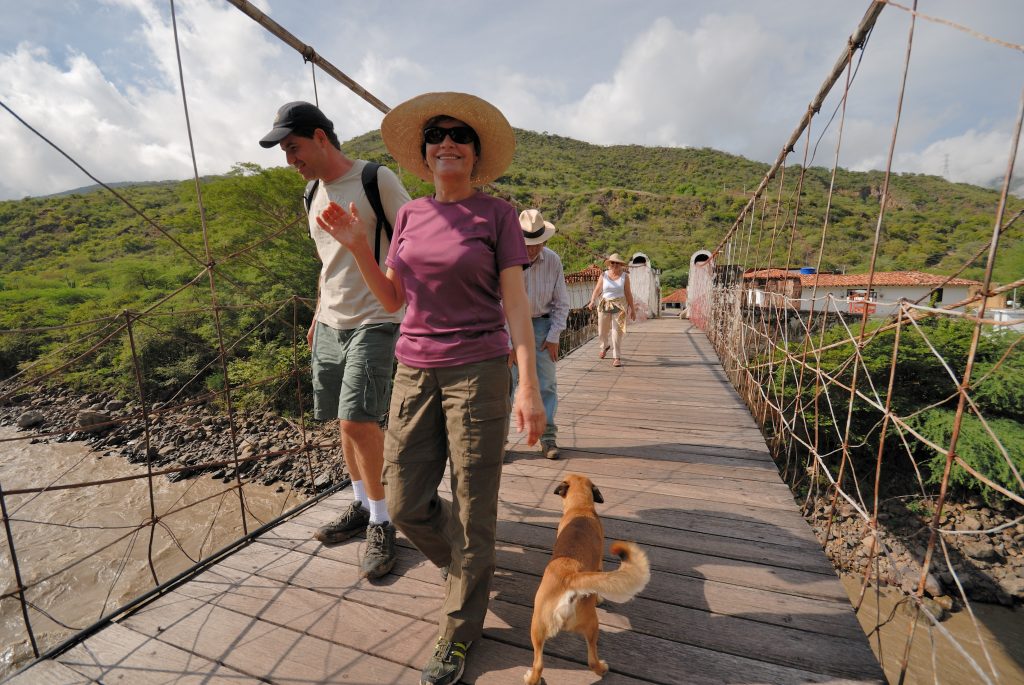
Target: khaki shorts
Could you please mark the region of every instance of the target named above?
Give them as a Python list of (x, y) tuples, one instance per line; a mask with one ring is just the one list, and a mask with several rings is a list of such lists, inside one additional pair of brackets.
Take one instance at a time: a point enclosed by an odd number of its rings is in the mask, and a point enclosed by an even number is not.
[(312, 378), (314, 393), (314, 418), (322, 421), (337, 419), (366, 422), (380, 422), (386, 415), (390, 399), (394, 361), (394, 350), (399, 328), (395, 323), (366, 324), (350, 330), (339, 330), (318, 322), (314, 332), (312, 351)]

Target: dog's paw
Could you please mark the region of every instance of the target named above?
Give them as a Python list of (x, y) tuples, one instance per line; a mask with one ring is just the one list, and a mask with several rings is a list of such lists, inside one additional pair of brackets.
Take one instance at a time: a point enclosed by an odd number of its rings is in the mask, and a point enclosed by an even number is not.
[(535, 678), (533, 669), (531, 668), (524, 674), (523, 678), (525, 685), (546, 685), (546, 682), (543, 677)]
[(608, 672), (609, 668), (606, 661), (600, 658), (596, 663), (592, 663), (588, 664), (591, 670), (596, 674), (600, 676), (604, 676)]

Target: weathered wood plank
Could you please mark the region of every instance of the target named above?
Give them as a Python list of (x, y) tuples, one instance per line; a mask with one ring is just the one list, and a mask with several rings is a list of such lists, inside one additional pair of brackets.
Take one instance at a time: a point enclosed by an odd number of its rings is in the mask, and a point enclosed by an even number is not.
[(605, 475), (617, 477), (627, 473), (644, 482), (658, 484), (688, 482), (702, 478), (716, 478), (722, 488), (745, 489), (786, 487), (779, 481), (778, 472), (773, 465), (762, 462), (752, 464), (748, 461), (726, 457), (695, 459), (681, 455), (676, 459), (671, 459), (598, 453), (561, 447), (562, 454), (559, 460), (545, 460), (538, 448), (528, 448), (512, 453), (506, 464), (505, 471), (514, 471), (519, 467), (523, 467), (523, 473), (538, 475), (545, 470), (558, 472), (575, 470), (591, 473), (596, 480)]
[[(358, 651), (331, 641), (309, 635), (210, 604), (175, 594), (157, 600), (124, 620), (124, 624), (139, 632), (235, 669), (251, 677), (275, 683), (303, 683), (333, 681), (364, 683), (385, 683), (416, 682), (418, 669)], [(408, 621), (393, 615), (391, 628), (406, 627)], [(343, 623), (338, 630), (349, 630)]]
[[(848, 603), (802, 603), (812, 611), (806, 622), (792, 615), (797, 605), (762, 603), (760, 612), (734, 604), (736, 615), (713, 613), (704, 601), (696, 601), (697, 607), (689, 609), (674, 600), (676, 579), (662, 578), (660, 573), (654, 573), (651, 587), (642, 594), (657, 600), (635, 600), (641, 604), (648, 603), (639, 615), (655, 626), (648, 632), (661, 637), (672, 637), (676, 641), (751, 658), (759, 658), (760, 646), (754, 654), (743, 654), (743, 647), (731, 647), (736, 633), (759, 638), (743, 643), (749, 645), (774, 644), (773, 653), (767, 660), (787, 666), (804, 667), (807, 653), (815, 654), (840, 640), (850, 643), (842, 651), (847, 657), (832, 660), (830, 667), (836, 675), (856, 674), (856, 665), (865, 655), (855, 647), (868, 649), (858, 628), (850, 623), (851, 609)], [(354, 574), (358, 560), (357, 545), (345, 544), (330, 548), (311, 549), (321, 555), (330, 554), (331, 561), (308, 559), (289, 553), (290, 561), (284, 565), (276, 565), (257, 572), (311, 588), (331, 581), (322, 578), (316, 567), (334, 568), (334, 562), (340, 560), (351, 565), (350, 574)], [(519, 554), (502, 555), (498, 562), (503, 570), (496, 575), (494, 587), (495, 599), (529, 608), (532, 604), (532, 596), (550, 554), (535, 555), (535, 563), (530, 577), (513, 572)], [(435, 569), (418, 557), (403, 575), (417, 580), (416, 584), (395, 579), (393, 588), (404, 585), (404, 590), (397, 595), (415, 597), (415, 605), (389, 606), (394, 611), (424, 611), (419, 602), (426, 596), (421, 583), (436, 584), (435, 605), (440, 604), (441, 592)], [(831, 623), (830, 629), (823, 630), (813, 619), (825, 615)], [(528, 634), (528, 621), (517, 628)], [(793, 621), (807, 624), (795, 629)], [(362, 601), (372, 601), (371, 597), (362, 594)], [(336, 592), (338, 588), (326, 587), (327, 592)], [(687, 634), (671, 635), (677, 629)], [(623, 627), (617, 623), (609, 623), (610, 627)], [(348, 575), (335, 572), (331, 577)], [(841, 622), (843, 631), (836, 627)]]
[[(702, 577), (692, 577), (666, 570), (654, 576), (642, 596), (658, 598), (666, 602), (725, 615), (756, 614), (759, 620), (846, 637), (862, 636), (861, 630), (850, 622), (848, 613), (852, 610), (845, 595), (829, 599), (795, 596), (791, 592), (744, 585)], [(308, 554), (316, 554), (342, 563), (357, 564), (357, 540), (326, 547), (310, 539), (316, 520), (306, 525), (297, 520), (278, 527), (261, 541), (276, 544)], [(498, 542), (498, 564), (500, 568), (532, 576), (532, 580), (524, 577), (523, 582), (535, 588), (550, 557), (548, 550)], [(405, 573), (414, 573), (423, 580), (440, 583), (435, 570), (424, 564), (425, 573), (419, 574), (416, 552), (406, 542), (405, 547), (412, 557), (408, 571), (403, 563), (399, 567)], [(740, 580), (746, 580), (750, 574), (739, 573)], [(201, 578), (188, 585), (189, 589), (200, 583)], [(795, 587), (802, 588), (806, 585), (801, 583)], [(548, 533), (553, 541), (553, 530)]]
[[(268, 554), (254, 545), (226, 561), (239, 570), (254, 571), (262, 577), (321, 591), (369, 606), (386, 608), (390, 614), (433, 622), (442, 597), (442, 589), (437, 581), (423, 579), (425, 574), (436, 579), (436, 570), (421, 558), (416, 572), (406, 572), (388, 581), (389, 593), (380, 593), (365, 581), (345, 582), (357, 575), (357, 551), (353, 545), (339, 545), (335, 549), (348, 556), (352, 564), (339, 569), (336, 561), (285, 550), (270, 555), (275, 561), (267, 563)], [(747, 631), (765, 634), (774, 630), (791, 637), (784, 639), (772, 634), (772, 639), (780, 640), (779, 649), (763, 655), (760, 641), (742, 644), (758, 646), (753, 654), (736, 653), (739, 649), (721, 653), (698, 643), (706, 641), (699, 630), (667, 637), (661, 629), (649, 634), (632, 625), (630, 635), (641, 642), (623, 649), (619, 660), (628, 662), (633, 654), (662, 649), (665, 641), (674, 643), (676, 652), (681, 652), (703, 664), (705, 675), (712, 680), (719, 680), (737, 672), (748, 672), (755, 682), (793, 682), (787, 679), (811, 677), (801, 671), (800, 664), (785, 664), (786, 659), (798, 660), (799, 656), (782, 648), (803, 639), (824, 644), (822, 636), (754, 621), (739, 621)], [(528, 649), (533, 584), (504, 571), (496, 575), (493, 598), (485, 629), (490, 637)], [(680, 663), (640, 663), (620, 666), (620, 673), (657, 682), (671, 682), (671, 675)], [(550, 653), (568, 659), (585, 659), (585, 652), (552, 642), (549, 646)], [(841, 670), (849, 664), (840, 660), (829, 665), (832, 676), (848, 675)], [(621, 612), (635, 623), (640, 619), (632, 605), (625, 605)], [(607, 624), (608, 629), (623, 628), (621, 622)], [(815, 654), (813, 645), (801, 653)], [(251, 556), (255, 567), (246, 563), (246, 556)], [(607, 622), (609, 614), (602, 612), (603, 622)], [(669, 614), (663, 620), (669, 623), (673, 620)], [(525, 586), (528, 596), (521, 595)]]
[[(550, 556), (562, 505), (552, 488), (569, 471), (588, 474), (602, 490), (606, 502), (598, 507), (609, 539), (632, 539), (646, 549), (652, 564), (652, 582), (630, 603), (600, 607), (600, 653), (612, 666), (601, 685), (640, 685), (656, 683), (733, 683), (884, 682), (844, 592), (783, 483), (752, 417), (732, 390), (706, 339), (686, 322), (673, 319), (646, 322), (629, 328), (620, 370), (596, 358), (596, 341), (559, 362), (561, 461), (546, 461), (512, 429), (500, 495), (496, 572), (483, 636), (472, 648), (463, 682), (484, 685), (518, 685), (532, 658), (529, 634), (533, 595)], [(373, 582), (359, 577), (358, 562), (366, 543), (362, 536), (330, 547), (312, 540), (313, 531), (349, 504), (351, 492), (340, 492), (282, 524), (177, 589), (147, 604), (64, 655), (66, 665), (48, 661), (39, 681), (52, 671), (56, 682), (215, 682), (219, 681), (397, 683), (415, 682), (436, 638), (436, 621), (444, 590), (439, 572), (401, 534), (395, 571)], [(586, 668), (586, 646), (578, 636), (563, 633), (546, 644), (547, 682), (580, 685), (600, 680)]]
[(96, 634), (59, 657), (61, 663), (102, 683), (118, 682), (147, 684), (170, 683), (211, 683), (217, 685), (237, 683), (244, 678), (243, 674), (192, 653), (170, 645), (132, 630), (122, 625), (115, 624)]
[(96, 682), (91, 679), (56, 661), (50, 660), (34, 664), (29, 668), (5, 680), (5, 685), (83, 685)]
[[(395, 614), (374, 606), (332, 597), (301, 587), (282, 585), (272, 580), (231, 569), (220, 568), (214, 573), (208, 573), (181, 589), (198, 599), (240, 613), (344, 645), (367, 654), (378, 655), (416, 665), (427, 659), (422, 646), (431, 647), (436, 637), (436, 623), (414, 619), (395, 626)], [(490, 673), (502, 678), (492, 682), (513, 682), (521, 677), (530, 661), (529, 651), (499, 642), (483, 647), (489, 641), (483, 640), (474, 647), (474, 658), (479, 657), (481, 652), (487, 655), (487, 666), (476, 669), (479, 674)], [(554, 657), (551, 661), (551, 676), (564, 683), (587, 683), (592, 681), (579, 664)], [(639, 681), (619, 676), (613, 682), (634, 684)], [(471, 668), (466, 678), (471, 678), (475, 672)]]

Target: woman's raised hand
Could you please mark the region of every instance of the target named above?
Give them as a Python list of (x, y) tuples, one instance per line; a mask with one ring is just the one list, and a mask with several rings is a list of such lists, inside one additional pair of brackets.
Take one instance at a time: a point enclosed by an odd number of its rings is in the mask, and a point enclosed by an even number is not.
[(351, 249), (361, 240), (366, 242), (366, 232), (365, 227), (354, 204), (350, 202), (348, 212), (333, 200), (316, 218), (318, 225), (326, 232), (347, 248)]

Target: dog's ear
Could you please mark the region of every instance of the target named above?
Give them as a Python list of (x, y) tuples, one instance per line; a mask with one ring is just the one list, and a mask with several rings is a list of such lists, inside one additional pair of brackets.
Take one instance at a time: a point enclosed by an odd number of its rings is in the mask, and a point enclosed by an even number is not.
[(564, 498), (568, 491), (569, 487), (569, 483), (567, 481), (563, 481), (553, 490), (554, 494), (558, 495)]
[(596, 503), (604, 503), (603, 497), (600, 491), (595, 485), (591, 485), (593, 500)]

